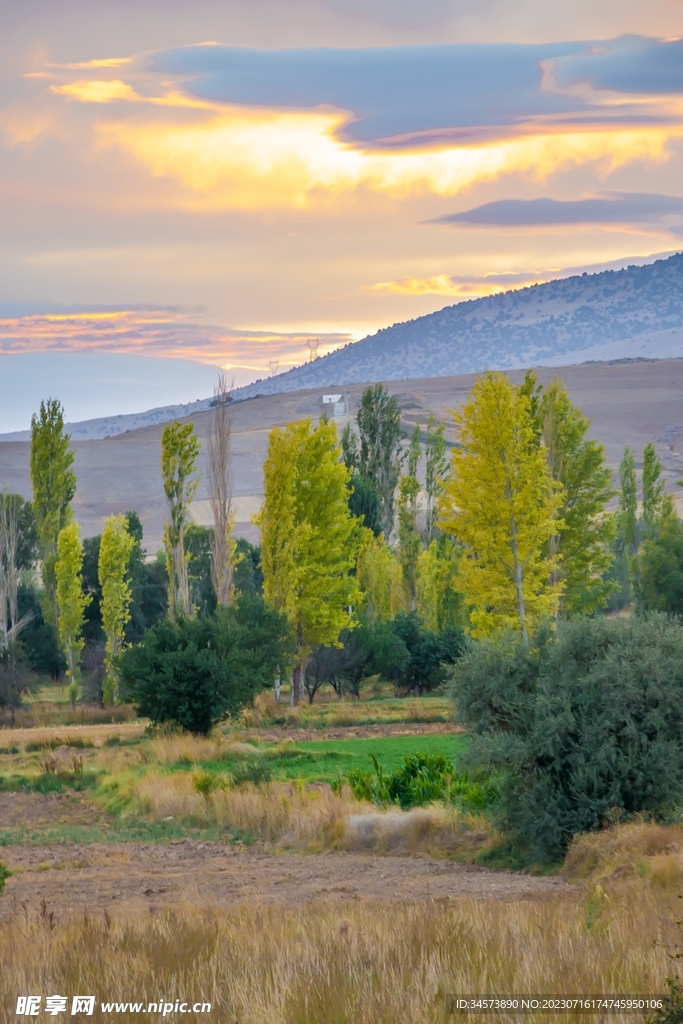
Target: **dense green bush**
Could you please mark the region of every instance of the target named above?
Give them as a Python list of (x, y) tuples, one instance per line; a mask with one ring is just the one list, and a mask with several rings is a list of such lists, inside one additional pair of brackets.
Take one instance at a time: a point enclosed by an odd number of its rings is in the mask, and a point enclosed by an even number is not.
[(122, 699), (136, 704), (140, 714), (149, 717), (153, 723), (171, 722), (197, 734), (205, 734), (227, 715), (236, 715), (261, 690), (272, 685), (276, 666), (287, 659), (290, 641), (286, 620), (265, 606), (262, 600), (242, 596), (229, 608), (218, 608), (212, 616), (180, 620), (177, 624), (165, 619), (147, 631), (140, 644), (127, 650), (120, 658)]
[(432, 632), (424, 628), (416, 613), (399, 613), (391, 623), (392, 630), (403, 643), (408, 653), (407, 663), (395, 673), (395, 681), (411, 690), (421, 693), (435, 688), (446, 680), (448, 672), (447, 666), (452, 665), (463, 652), (466, 645), (465, 635), (459, 627), (449, 627), (441, 633)]
[(502, 774), (499, 822), (519, 849), (535, 859), (556, 860), (562, 856), (573, 834), (600, 829), (605, 821), (642, 812), (666, 816), (683, 797), (683, 628), (662, 615), (644, 619), (582, 620), (561, 624), (555, 636), (544, 630), (529, 647), (516, 637), (472, 644), (453, 670), (453, 694), (458, 716), (475, 738), (467, 756), (480, 767)]
[(4, 862), (0, 862), (0, 893), (1, 895), (5, 886), (7, 878), (11, 876), (11, 872)]
[(386, 775), (373, 755), (374, 774), (360, 769), (351, 769), (346, 776), (354, 797), (380, 804), (397, 804), (405, 809), (441, 800), (454, 801), (471, 808), (482, 809), (494, 802), (498, 796), (497, 784), (492, 780), (471, 778), (467, 773), (458, 773), (450, 760), (443, 755), (418, 752), (404, 757), (402, 764)]

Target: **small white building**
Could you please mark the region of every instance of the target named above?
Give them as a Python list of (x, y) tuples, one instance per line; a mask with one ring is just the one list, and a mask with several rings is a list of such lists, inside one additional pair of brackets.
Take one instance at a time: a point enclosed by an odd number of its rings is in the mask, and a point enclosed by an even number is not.
[(348, 414), (348, 397), (346, 393), (341, 393), (337, 394), (323, 394), (322, 399), (323, 405), (332, 405), (332, 412), (334, 416), (342, 416)]

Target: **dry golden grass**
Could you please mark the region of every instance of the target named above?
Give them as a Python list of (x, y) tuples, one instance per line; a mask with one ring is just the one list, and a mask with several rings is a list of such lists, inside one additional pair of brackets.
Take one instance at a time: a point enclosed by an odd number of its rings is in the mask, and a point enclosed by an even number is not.
[(326, 785), (315, 786), (285, 783), (249, 784), (235, 788), (219, 788), (205, 796), (196, 790), (194, 780), (198, 777), (187, 773), (164, 775), (150, 770), (142, 779), (129, 781), (132, 813), (156, 820), (171, 819), (196, 827), (216, 826), (229, 832), (245, 833), (283, 848), (316, 851), (330, 848), (387, 852), (467, 853), (480, 850), (494, 841), (494, 835), (486, 820), (437, 805), (405, 812), (400, 810), (379, 811), (375, 805), (354, 800), (347, 789), (337, 795)]
[[(99, 1001), (210, 1001), (212, 1013), (197, 1018), (217, 1024), (435, 1024), (443, 1021), (445, 993), (661, 993), (672, 966), (664, 946), (678, 940), (667, 905), (649, 899), (620, 907), (618, 913), (590, 920), (582, 900), (545, 900), (508, 902), (468, 901), (398, 907), (372, 904), (318, 905), (290, 911), (254, 903), (218, 915), (193, 908), (143, 919), (51, 920), (49, 907), (32, 919), (19, 913), (0, 931), (0, 1014), (13, 1021), (17, 994), (94, 994), (98, 1002), (92, 1020), (110, 1019), (99, 1009)], [(126, 1014), (126, 1020), (155, 1021), (156, 1013)], [(527, 1022), (553, 1020), (553, 1016), (525, 1017)], [(633, 1019), (614, 1015), (614, 1024)]]
[(640, 890), (649, 889), (670, 892), (677, 890), (683, 882), (683, 827), (662, 825), (640, 820), (601, 831), (577, 836), (571, 845), (565, 863), (565, 870), (570, 878), (583, 879), (588, 883), (608, 890), (626, 886)]
[(28, 743), (53, 743), (59, 738), (78, 737), (85, 742), (92, 741), (97, 747), (113, 736), (119, 736), (122, 742), (143, 736), (145, 729), (146, 721), (125, 721), (106, 724), (80, 724), (61, 726), (53, 726), (0, 729), (0, 747), (17, 747), (22, 748)]
[(266, 728), (275, 724), (285, 728), (329, 728), (364, 725), (370, 723), (453, 722), (453, 707), (447, 697), (409, 698), (392, 699), (385, 702), (371, 702), (355, 699), (344, 699), (340, 701), (334, 694), (318, 694), (313, 705), (303, 701), (294, 708), (285, 703), (276, 704), (272, 692), (263, 692), (256, 697), (253, 705), (243, 710), (238, 721), (234, 724), (235, 728), (251, 729)]

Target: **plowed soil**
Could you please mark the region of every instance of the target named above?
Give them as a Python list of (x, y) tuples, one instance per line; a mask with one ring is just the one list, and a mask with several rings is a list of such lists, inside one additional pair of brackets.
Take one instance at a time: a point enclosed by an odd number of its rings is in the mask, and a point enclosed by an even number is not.
[[(290, 906), (322, 901), (370, 900), (382, 903), (407, 903), (456, 900), (460, 898), (511, 899), (568, 893), (571, 888), (564, 880), (480, 869), (445, 860), (418, 856), (382, 856), (366, 853), (333, 852), (320, 854), (273, 853), (260, 846), (243, 847), (222, 843), (183, 839), (167, 843), (31, 844), (3, 847), (2, 858), (14, 872), (0, 901), (0, 919), (20, 910), (39, 912), (43, 905), (59, 917), (73, 912), (146, 912), (189, 905), (218, 908), (253, 901)], [(67, 817), (72, 823), (95, 824), (99, 813), (84, 799), (73, 802), (69, 797), (43, 797), (33, 794), (0, 794), (0, 826), (55, 823)]]

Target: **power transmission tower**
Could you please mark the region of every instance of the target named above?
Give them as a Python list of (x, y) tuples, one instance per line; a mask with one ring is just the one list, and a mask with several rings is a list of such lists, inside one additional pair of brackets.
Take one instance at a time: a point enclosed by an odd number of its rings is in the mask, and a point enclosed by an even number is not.
[(317, 350), (319, 346), (320, 342), (319, 338), (310, 338), (306, 341), (310, 351), (309, 357), (309, 361), (314, 361), (317, 357)]

